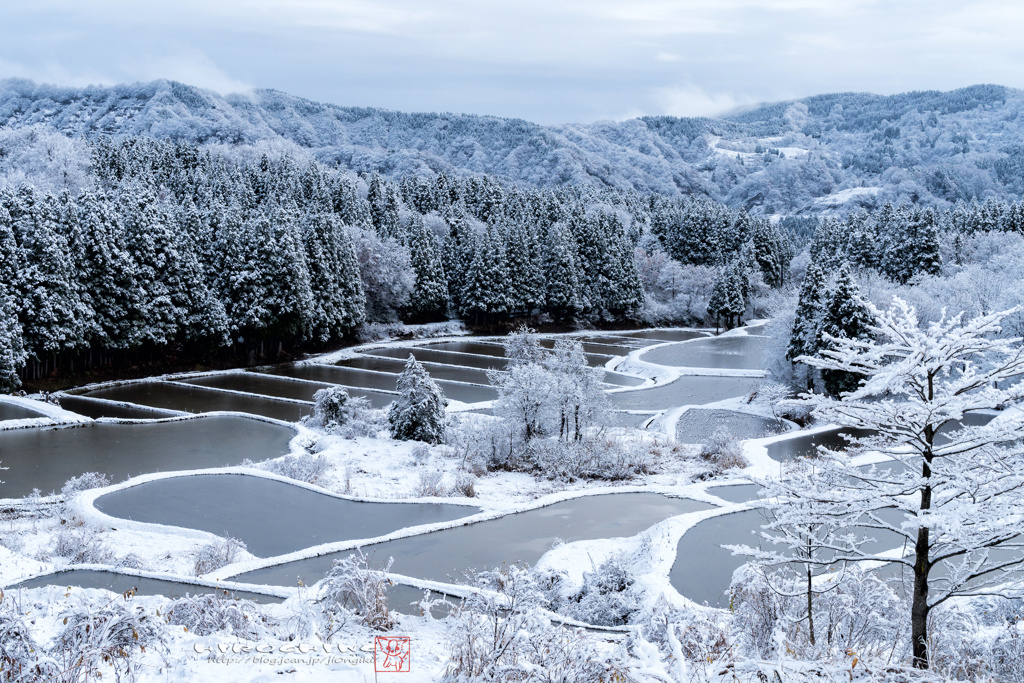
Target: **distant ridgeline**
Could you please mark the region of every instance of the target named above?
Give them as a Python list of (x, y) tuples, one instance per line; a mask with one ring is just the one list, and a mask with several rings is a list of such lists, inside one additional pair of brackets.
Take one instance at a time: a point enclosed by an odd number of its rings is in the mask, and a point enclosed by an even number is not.
[(489, 177), (406, 177), (394, 183), (375, 174), (359, 178), (312, 161), (300, 167), (287, 155), (241, 162), (191, 144), (132, 138), (91, 143), (91, 162), (77, 181), (86, 190), (51, 192), (25, 186), (0, 191), (0, 386), (102, 367), (174, 359), (182, 363), (227, 359), (277, 358), (282, 351), (318, 348), (346, 337), (363, 321), (431, 321), (457, 315), (474, 325), (545, 315), (556, 321), (636, 319), (645, 305), (645, 284), (638, 271), (636, 249), (662, 253), (722, 275), (714, 317), (742, 315), (751, 282), (781, 285), (792, 253), (788, 238), (770, 223), (704, 199), (692, 200), (593, 188), (519, 189)]
[[(453, 114), (408, 113), (316, 103), (268, 89), (227, 96), (170, 81), (108, 87), (67, 88), (10, 80), (0, 82), (0, 126), (15, 130), (43, 124), (71, 138), (144, 137), (201, 144), (293, 146), (331, 166), (361, 173), (378, 172), (393, 180), (412, 175), (491, 176), (533, 187), (589, 186), (677, 196), (703, 196), (756, 213), (789, 215), (880, 208), (886, 201), (947, 209), (958, 201), (1019, 200), (1024, 194), (1024, 91), (986, 84), (948, 92), (917, 92), (888, 96), (852, 93), (829, 94), (766, 105), (716, 118), (647, 117), (625, 121), (544, 126), (517, 119)], [(0, 175), (8, 160), (0, 153)]]

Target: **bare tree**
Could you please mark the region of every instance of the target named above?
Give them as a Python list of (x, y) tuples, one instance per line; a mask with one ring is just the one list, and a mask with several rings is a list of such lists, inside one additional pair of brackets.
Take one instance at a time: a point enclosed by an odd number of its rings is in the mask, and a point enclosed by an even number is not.
[[(910, 598), (913, 665), (928, 668), (928, 618), (931, 610), (954, 596), (985, 595), (1009, 596), (1021, 588), (1009, 581), (1009, 574), (1024, 562), (1024, 412), (1015, 405), (1024, 397), (1024, 384), (1015, 381), (1024, 370), (1024, 352), (1019, 339), (999, 338), (1001, 321), (1019, 309), (984, 315), (963, 323), (961, 314), (921, 326), (913, 308), (899, 299), (884, 313), (872, 307), (874, 340), (831, 338), (831, 350), (797, 360), (819, 368), (854, 373), (863, 378), (859, 388), (836, 399), (810, 394), (818, 416), (844, 426), (873, 431), (875, 435), (853, 440), (886, 458), (884, 466), (856, 467), (851, 453), (822, 451), (813, 469), (796, 470), (772, 485), (774, 522), (766, 526), (765, 537), (788, 548), (778, 556), (821, 567), (855, 560), (902, 564), (914, 577)], [(984, 425), (962, 426), (973, 412), (1004, 407), (998, 417)]]

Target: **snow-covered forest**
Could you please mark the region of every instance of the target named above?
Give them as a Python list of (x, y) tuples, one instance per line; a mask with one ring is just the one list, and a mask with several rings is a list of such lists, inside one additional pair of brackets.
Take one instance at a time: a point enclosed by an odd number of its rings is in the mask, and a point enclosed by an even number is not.
[[(1024, 412), (1024, 310), (1024, 224), (1017, 115), (1024, 93), (992, 86), (887, 97), (841, 94), (770, 105), (716, 119), (645, 118), (629, 122), (546, 128), (512, 120), (329, 107), (270, 91), (224, 97), (172, 82), (73, 90), (7, 80), (0, 89), (0, 309), (0, 615), (0, 681), (165, 680), (364, 680), (415, 658), (410, 681), (496, 682), (1024, 681)], [(394, 649), (374, 654), (378, 635)]]
[(525, 186), (612, 188), (674, 196), (703, 196), (760, 214), (805, 215), (836, 209), (879, 208), (887, 201), (943, 208), (974, 198), (1016, 201), (1024, 191), (1020, 178), (1024, 154), (1024, 91), (985, 84), (948, 92), (925, 91), (882, 96), (859, 93), (836, 93), (765, 105), (715, 118), (646, 117), (624, 121), (544, 126), (517, 119), (453, 114), (409, 113), (317, 103), (268, 89), (227, 96), (175, 82), (80, 88), (46, 86), (23, 80), (0, 81), (0, 125), (17, 129), (43, 124), (72, 138), (145, 137), (206, 144), (296, 146), (329, 165), (366, 173), (378, 171), (393, 180), (416, 175), (496, 175)]

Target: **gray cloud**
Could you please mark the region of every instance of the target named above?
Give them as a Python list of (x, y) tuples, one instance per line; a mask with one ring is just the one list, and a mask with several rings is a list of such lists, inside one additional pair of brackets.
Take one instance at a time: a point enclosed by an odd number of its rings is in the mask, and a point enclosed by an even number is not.
[(314, 99), (346, 105), (377, 106), (414, 111), (453, 111), (521, 117), (544, 123), (619, 118), (644, 114), (705, 115), (746, 103), (846, 90), (886, 93), (925, 88), (948, 89), (985, 81), (1024, 87), (1024, 47), (1018, 37), (1024, 27), (1024, 10), (1015, 2), (836, 0), (528, 0), (488, 3), (465, 0), (217, 0), (138, 3), (121, 0), (38, 0), (6, 7), (0, 33), (0, 76), (22, 76), (53, 83), (75, 85), (170, 78), (225, 92), (267, 86)]

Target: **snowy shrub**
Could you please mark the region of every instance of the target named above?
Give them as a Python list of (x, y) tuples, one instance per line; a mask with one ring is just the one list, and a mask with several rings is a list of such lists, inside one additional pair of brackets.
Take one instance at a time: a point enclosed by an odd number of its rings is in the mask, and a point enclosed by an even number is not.
[(375, 435), (382, 427), (383, 411), (374, 409), (366, 398), (358, 397), (351, 397), (343, 387), (329, 387), (318, 391), (314, 395), (314, 406), (310, 415), (303, 419), (302, 423), (306, 426), (346, 438), (352, 438)]
[(89, 602), (66, 611), (63, 616), (64, 627), (56, 638), (55, 654), (59, 661), (61, 671), (55, 680), (65, 683), (77, 683), (81, 680), (100, 679), (112, 669), (116, 680), (135, 680), (137, 669), (133, 658), (160, 637), (157, 619), (149, 614), (140, 606), (132, 606), (129, 597), (120, 596), (98, 606)]
[(397, 388), (400, 396), (391, 406), (388, 416), (393, 438), (400, 440), (415, 440), (435, 444), (443, 441), (446, 424), (445, 399), (441, 390), (414, 356), (410, 355), (405, 367), (398, 379)]
[(267, 471), (292, 479), (312, 484), (317, 484), (330, 468), (329, 460), (321, 455), (315, 456), (308, 454), (290, 455), (278, 460), (267, 463), (264, 467)]
[(452, 492), (452, 495), (459, 495), (470, 498), (475, 497), (475, 484), (476, 478), (472, 473), (466, 472), (460, 472), (456, 477)]
[(442, 482), (443, 476), (443, 472), (439, 470), (433, 470), (429, 471), (420, 471), (418, 484), (414, 492), (414, 497), (443, 497), (447, 495), (447, 491)]
[(41, 649), (34, 639), (20, 607), (10, 595), (0, 591), (0, 683), (9, 683), (53, 680), (58, 674), (55, 663), (47, 658), (40, 656)]
[(611, 556), (596, 568), (583, 574), (583, 584), (579, 591), (560, 600), (554, 607), (563, 614), (591, 624), (606, 626), (624, 625), (629, 622), (632, 614), (639, 610), (640, 603), (633, 589), (635, 579), (629, 564), (631, 559), (623, 553), (618, 553)]
[(724, 429), (718, 429), (707, 441), (700, 450), (699, 457), (703, 462), (710, 466), (712, 475), (718, 475), (730, 469), (747, 467), (748, 463), (743, 456), (741, 441)]
[(195, 576), (200, 576), (232, 563), (236, 561), (241, 553), (247, 549), (245, 543), (237, 539), (226, 536), (201, 547), (195, 552), (193, 572)]
[(133, 553), (129, 553), (116, 561), (115, 566), (121, 569), (144, 569), (144, 563), (142, 559)]
[(367, 557), (360, 552), (334, 562), (331, 569), (320, 583), (318, 601), (324, 611), (324, 622), (320, 628), (322, 639), (328, 640), (345, 624), (351, 615), (358, 616), (361, 623), (374, 630), (385, 631), (394, 627), (396, 615), (389, 610), (385, 589), (390, 583), (387, 574), (391, 565), (390, 559), (383, 570), (370, 569)]
[(598, 681), (629, 680), (616, 654), (601, 654), (583, 631), (555, 626), (540, 613), (543, 596), (534, 574), (526, 566), (506, 565), (477, 575), (474, 583), (478, 589), (465, 600), (449, 623), (447, 643), (449, 660), (441, 680), (449, 683), (530, 681), (543, 682), (586, 683)]
[(195, 635), (204, 636), (217, 633), (245, 639), (254, 639), (260, 636), (259, 625), (265, 624), (267, 620), (260, 607), (253, 601), (229, 597), (226, 593), (212, 593), (203, 595), (188, 596), (174, 600), (167, 608), (165, 616), (168, 623), (183, 626)]
[(781, 597), (777, 591), (773, 589), (761, 568), (746, 563), (734, 572), (729, 591), (730, 597), (730, 608), (734, 614), (732, 637), (740, 651), (752, 657), (766, 658), (774, 655), (776, 643), (776, 629), (783, 615), (784, 607)]
[(102, 535), (99, 530), (77, 518), (73, 518), (69, 520), (61, 520), (61, 528), (55, 538), (51, 548), (52, 554), (65, 559), (71, 564), (108, 564), (113, 562), (114, 556), (113, 551), (102, 541)]
[(68, 500), (78, 493), (85, 490), (109, 486), (111, 482), (107, 475), (95, 472), (86, 472), (79, 476), (69, 479), (62, 488), (61, 492), (61, 496)]
[(1009, 683), (1021, 683), (1024, 679), (1024, 618), (1024, 600), (986, 597), (950, 601), (930, 614), (930, 629), (929, 650), (932, 654), (932, 664), (935, 670), (950, 678), (960, 680), (997, 681)]

